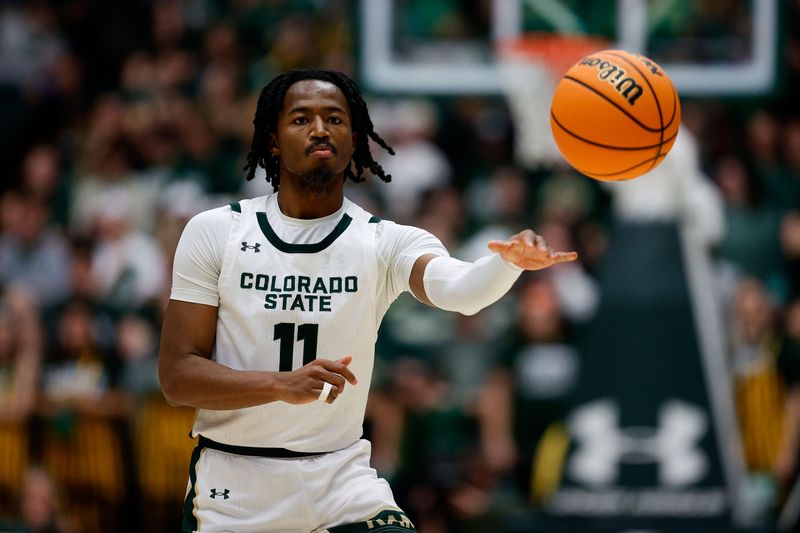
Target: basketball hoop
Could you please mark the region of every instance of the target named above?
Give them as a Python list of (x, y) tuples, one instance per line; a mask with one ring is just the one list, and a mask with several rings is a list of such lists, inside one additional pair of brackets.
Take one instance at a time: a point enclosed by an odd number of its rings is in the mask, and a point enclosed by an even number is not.
[(580, 59), (596, 51), (608, 48), (609, 42), (603, 38), (547, 33), (530, 33), (502, 42), (497, 51), (497, 55), (505, 93), (514, 120), (516, 136), (514, 149), (516, 162), (527, 169), (555, 163), (562, 159), (551, 134), (549, 120), (551, 100), (557, 84), (565, 72)]

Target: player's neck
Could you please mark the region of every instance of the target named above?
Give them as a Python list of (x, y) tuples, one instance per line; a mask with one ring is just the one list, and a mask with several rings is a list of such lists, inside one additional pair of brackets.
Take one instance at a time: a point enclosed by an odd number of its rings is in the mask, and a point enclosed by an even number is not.
[(344, 196), (344, 180), (334, 180), (330, 187), (322, 191), (311, 191), (301, 188), (291, 180), (282, 180), (277, 197), (278, 206), (282, 213), (290, 218), (303, 219), (312, 219), (325, 217), (336, 212), (342, 207)]

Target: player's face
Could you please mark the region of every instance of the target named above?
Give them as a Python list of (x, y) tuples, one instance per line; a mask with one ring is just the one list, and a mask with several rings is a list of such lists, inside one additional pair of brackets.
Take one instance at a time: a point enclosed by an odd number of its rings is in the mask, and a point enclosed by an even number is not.
[(335, 179), (342, 179), (342, 173), (347, 167), (355, 148), (355, 142), (348, 103), (344, 95), (335, 84), (318, 80), (302, 80), (292, 85), (286, 93), (282, 109), (278, 115), (277, 134), (272, 136), (271, 153), (280, 157), (281, 176), (288, 174), (306, 188), (317, 190), (326, 189)]

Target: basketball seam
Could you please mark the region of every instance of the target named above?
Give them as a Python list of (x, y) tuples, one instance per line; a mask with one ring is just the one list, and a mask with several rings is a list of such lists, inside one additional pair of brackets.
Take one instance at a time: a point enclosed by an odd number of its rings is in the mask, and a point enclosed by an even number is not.
[(671, 126), (674, 121), (678, 111), (679, 107), (679, 99), (676, 91), (673, 85), (672, 87), (673, 101), (673, 107), (672, 114), (668, 123), (663, 126), (665, 130)]
[[(666, 131), (673, 123), (678, 112), (678, 94), (675, 90), (675, 86), (670, 83), (672, 87), (672, 115), (667, 123), (665, 125), (663, 119), (661, 121), (661, 130)], [(661, 116), (660, 108), (661, 106), (661, 101), (655, 97), (655, 91), (653, 91), (653, 99), (659, 107), (659, 116)], [(647, 82), (647, 79), (643, 73), (633, 64), (626, 60), (626, 62), (635, 68)], [(606, 52), (610, 55), (624, 60), (626, 59), (611, 52)], [(651, 92), (653, 87), (648, 80)]]
[(600, 91), (588, 84), (574, 77), (568, 75), (563, 78), (572, 81), (580, 85), (593, 92), (615, 107), (643, 129), (649, 132), (657, 133), (664, 131), (657, 128), (651, 128), (642, 123), (634, 116)]
[(577, 170), (591, 177), (596, 177), (600, 178), (605, 177), (611, 177), (617, 175), (623, 174), (632, 170), (638, 167), (651, 162), (660, 158), (666, 157), (667, 154), (665, 153), (652, 158), (647, 159), (640, 162), (633, 166), (623, 170), (615, 172), (609, 173), (594, 173), (585, 171), (575, 166), (576, 170)]
[(580, 136), (564, 126), (557, 118), (551, 109), (551, 117), (556, 124), (566, 133), (579, 140), (588, 144), (602, 148), (624, 151), (631, 151), (652, 149), (672, 140), (676, 137), (677, 133), (673, 134), (670, 138), (666, 139), (659, 144), (635, 147), (624, 147), (604, 144), (590, 140)]
[(657, 107), (661, 128), (660, 133), (660, 141), (658, 146), (656, 155), (651, 166), (648, 171), (653, 169), (661, 152), (661, 148), (663, 144), (663, 134), (665, 126), (664, 124), (662, 111), (659, 98), (654, 89), (647, 76), (640, 70), (638, 66), (625, 57), (610, 51), (609, 55), (616, 57), (627, 63), (636, 70), (647, 84), (650, 90)]
[(672, 115), (669, 122), (665, 127), (669, 127), (675, 119), (679, 108), (679, 98), (676, 90), (674, 86), (672, 87), (673, 99), (673, 110)]

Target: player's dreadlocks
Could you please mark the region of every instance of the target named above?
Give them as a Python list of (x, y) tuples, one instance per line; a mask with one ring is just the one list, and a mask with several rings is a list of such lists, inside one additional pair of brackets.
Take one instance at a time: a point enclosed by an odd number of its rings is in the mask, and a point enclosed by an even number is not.
[[(266, 180), (272, 184), (275, 191), (279, 189), (279, 160), (269, 152), (269, 134), (277, 132), (277, 116), (282, 107), (286, 93), (294, 83), (308, 79), (324, 81), (334, 84), (342, 91), (349, 105), (353, 130), (356, 135), (355, 150), (351, 159), (351, 163), (345, 171), (344, 176), (355, 182), (364, 182), (363, 171), (367, 169), (386, 183), (392, 179), (374, 159), (371, 153), (368, 140), (370, 138), (394, 156), (394, 151), (374, 130), (368, 109), (357, 84), (345, 74), (336, 71), (312, 69), (294, 69), (279, 75), (264, 87), (259, 98), (253, 122), (255, 129), (245, 168), (247, 181), (253, 179), (258, 165), (266, 170)], [(355, 164), (355, 174), (351, 167)]]

